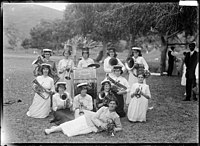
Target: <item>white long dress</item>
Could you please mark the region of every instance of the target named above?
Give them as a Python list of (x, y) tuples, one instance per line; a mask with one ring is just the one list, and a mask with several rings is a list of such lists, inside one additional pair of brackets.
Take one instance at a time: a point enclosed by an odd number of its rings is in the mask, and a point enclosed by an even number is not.
[[(138, 81), (137, 77), (133, 75), (133, 72), (136, 72), (136, 69), (131, 70), (127, 71), (129, 72), (128, 82), (130, 87), (135, 83), (139, 82)], [(143, 57), (140, 56), (136, 58), (132, 57), (134, 59), (135, 63), (139, 64), (143, 64), (146, 71), (147, 69), (148, 71), (149, 67), (147, 63)], [(126, 104), (128, 105), (130, 102), (131, 96), (130, 98), (130, 93), (127, 93)], [(146, 80), (144, 80), (145, 85), (146, 84)]]
[(181, 80), (181, 84), (182, 86), (186, 86), (186, 76), (185, 78), (186, 70), (186, 66), (184, 62), (183, 68), (183, 72)]
[[(44, 118), (48, 116), (51, 110), (50, 107), (50, 98), (46, 99), (44, 99), (36, 93), (35, 94), (35, 95), (33, 99), (32, 105), (29, 107), (29, 111), (27, 112), (27, 116), (35, 118)], [(55, 91), (54, 82), (54, 80), (50, 77), (49, 76), (45, 77), (43, 75), (41, 76), (36, 77), (37, 81), (46, 89), (48, 89), (52, 91)], [(46, 93), (43, 94), (45, 95), (43, 96), (48, 97), (48, 94)]]
[(69, 73), (65, 71), (64, 72), (60, 74), (59, 72), (61, 71), (61, 72), (67, 67), (73, 69), (74, 69), (74, 63), (72, 59), (67, 59), (63, 58), (65, 59), (60, 60), (58, 64), (58, 74), (60, 78), (60, 80), (58, 81), (65, 82), (66, 82), (66, 90), (70, 95), (71, 98), (73, 94), (72, 93), (72, 85), (73, 77), (73, 73), (70, 74), (71, 79), (69, 80), (65, 79), (65, 76)]
[(106, 107), (102, 106), (97, 112), (89, 112), (91, 113), (87, 115), (83, 115), (75, 119), (64, 123), (60, 125), (61, 128), (63, 133), (69, 137), (78, 135), (85, 134), (93, 132), (98, 132), (98, 130), (95, 125), (100, 125), (103, 123), (104, 123), (108, 124), (108, 120), (112, 120), (115, 124), (117, 129), (118, 128), (122, 128), (122, 127), (119, 116), (116, 112), (110, 112), (108, 107)]
[[(146, 113), (148, 109), (148, 99), (147, 99), (143, 96), (142, 96), (139, 98), (135, 97), (131, 98), (130, 103), (128, 107), (128, 111), (127, 116), (130, 121), (138, 121), (143, 122), (141, 121), (146, 121)], [(136, 83), (134, 84), (133, 84), (131, 88), (131, 92), (130, 92), (131, 94), (135, 92), (135, 90), (139, 87), (143, 92), (151, 97), (150, 91), (149, 89), (149, 85), (145, 84)]]

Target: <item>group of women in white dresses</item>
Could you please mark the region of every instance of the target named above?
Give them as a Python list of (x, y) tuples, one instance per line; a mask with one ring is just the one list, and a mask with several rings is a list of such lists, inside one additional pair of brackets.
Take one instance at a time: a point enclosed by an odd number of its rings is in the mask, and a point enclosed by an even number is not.
[[(146, 114), (148, 107), (148, 101), (151, 97), (149, 86), (146, 84), (144, 72), (136, 72), (137, 69), (133, 66), (133, 68), (127, 68), (127, 64), (125, 66), (117, 56), (115, 48), (108, 48), (108, 57), (104, 61), (103, 67), (106, 74), (104, 79), (101, 84), (103, 87), (101, 91), (103, 97), (98, 96), (100, 102), (97, 102), (98, 106), (97, 105), (98, 109), (96, 113), (92, 111), (92, 97), (87, 94), (87, 88), (85, 91), (84, 84), (78, 85), (81, 89), (81, 93), (72, 98), (72, 85), (73, 77), (71, 72), (75, 66), (73, 61), (70, 57), (71, 53), (68, 49), (63, 52), (64, 59), (60, 60), (57, 67), (57, 72), (60, 79), (58, 83), (54, 85), (53, 79), (48, 76), (51, 71), (51, 65), (46, 63), (42, 63), (42, 75), (35, 78), (48, 91), (44, 99), (36, 93), (35, 94), (32, 105), (31, 105), (27, 114), (28, 116), (36, 118), (44, 118), (48, 116), (51, 110), (56, 111), (62, 109), (67, 108), (74, 112), (74, 120), (70, 119), (70, 121), (62, 123), (61, 125), (44, 130), (46, 134), (50, 134), (51, 132), (62, 131), (65, 135), (71, 136), (88, 133), (92, 132), (99, 131), (99, 128), (105, 130), (109, 120), (114, 121), (115, 125), (115, 131), (120, 131), (122, 128), (120, 121), (120, 117), (124, 117), (127, 115), (128, 120), (135, 122), (137, 121), (144, 122), (146, 121)], [(131, 56), (134, 61), (134, 65), (139, 64), (143, 66), (144, 70), (148, 70), (148, 65), (145, 60), (141, 55), (141, 48), (133, 47)], [(79, 61), (77, 67), (82, 68), (86, 67), (90, 64), (93, 64), (94, 62), (89, 56), (89, 49), (82, 49), (82, 60)], [(109, 61), (114, 57), (117, 61), (116, 65), (111, 65)], [(51, 109), (51, 93), (55, 92), (55, 88), (57, 88), (57, 93), (52, 96), (52, 100), (53, 104)], [(127, 81), (123, 75), (128, 69), (129, 77)], [(80, 116), (80, 102), (83, 109), (84, 116)], [(71, 128), (78, 124), (83, 126), (78, 126), (73, 131)], [(127, 114), (124, 109), (126, 107), (123, 105), (128, 105), (128, 109)], [(43, 54), (47, 53), (51, 54), (51, 50), (46, 50)], [(118, 88), (118, 84), (123, 88)], [(67, 97), (63, 100), (62, 97)], [(118, 89), (112, 88), (114, 86)], [(106, 102), (103, 101), (107, 98)], [(108, 121), (105, 121), (106, 117)], [(81, 131), (80, 127), (83, 129)]]

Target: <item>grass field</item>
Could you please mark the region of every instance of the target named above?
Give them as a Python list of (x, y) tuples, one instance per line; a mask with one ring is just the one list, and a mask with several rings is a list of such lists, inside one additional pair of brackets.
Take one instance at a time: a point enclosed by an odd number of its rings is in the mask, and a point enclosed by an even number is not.
[[(97, 134), (93, 133), (85, 135), (68, 138), (68, 137), (61, 133), (54, 133), (47, 136), (44, 133), (44, 129), (54, 125), (49, 122), (51, 117), (43, 119), (36, 119), (25, 116), (27, 111), (32, 102), (34, 94), (31, 88), (31, 82), (34, 78), (32, 73), (33, 69), (31, 65), (32, 61), (36, 58), (36, 55), (20, 53), (4, 53), (3, 60), (3, 102), (21, 99), (22, 102), (12, 104), (12, 105), (3, 106), (3, 117), (2, 136), (1, 141), (7, 143), (198, 143), (199, 135), (199, 127), (198, 102), (193, 101), (187, 102), (182, 101), (184, 97), (185, 88), (180, 85), (181, 79), (180, 77), (157, 76), (152, 76), (147, 79), (147, 83), (150, 87), (152, 98), (149, 105), (155, 107), (147, 112), (147, 123), (129, 123), (126, 117), (121, 119), (123, 131), (118, 133), (113, 137), (106, 136), (106, 133), (99, 133)], [(102, 66), (97, 72), (98, 89), (100, 81), (104, 78)], [(52, 59), (57, 61), (61, 58), (52, 56)], [(119, 56), (124, 56), (124, 54), (119, 54)], [(153, 62), (147, 62), (150, 64)]]

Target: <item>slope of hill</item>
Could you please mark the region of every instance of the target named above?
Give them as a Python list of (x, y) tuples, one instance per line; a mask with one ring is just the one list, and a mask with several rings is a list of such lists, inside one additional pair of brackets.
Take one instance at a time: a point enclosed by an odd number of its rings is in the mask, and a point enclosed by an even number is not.
[(62, 19), (63, 17), (63, 12), (50, 8), (33, 4), (23, 4), (17, 3), (19, 4), (3, 4), (3, 26), (5, 27), (10, 25), (14, 25), (14, 26), (19, 32), (19, 38), (23, 39), (27, 37), (29, 37), (29, 33), (32, 27), (33, 27), (37, 24), (38, 24), (41, 19), (49, 19), (47, 20)]

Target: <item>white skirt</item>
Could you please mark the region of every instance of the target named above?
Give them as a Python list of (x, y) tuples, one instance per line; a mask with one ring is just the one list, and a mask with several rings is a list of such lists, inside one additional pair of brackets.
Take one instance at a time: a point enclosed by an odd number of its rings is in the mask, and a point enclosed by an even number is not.
[(140, 98), (133, 97), (130, 102), (129, 106), (128, 107), (128, 111), (127, 116), (130, 121), (138, 121), (143, 122), (141, 121), (146, 121), (146, 115), (148, 107), (148, 99), (144, 98), (146, 97), (141, 96)]
[(85, 116), (83, 116), (85, 115), (81, 116), (71, 121), (66, 122), (60, 125), (61, 129), (62, 129), (63, 133), (69, 137), (70, 137), (83, 134), (87, 134), (93, 132), (93, 131), (92, 127), (88, 126), (88, 124), (87, 124)]

